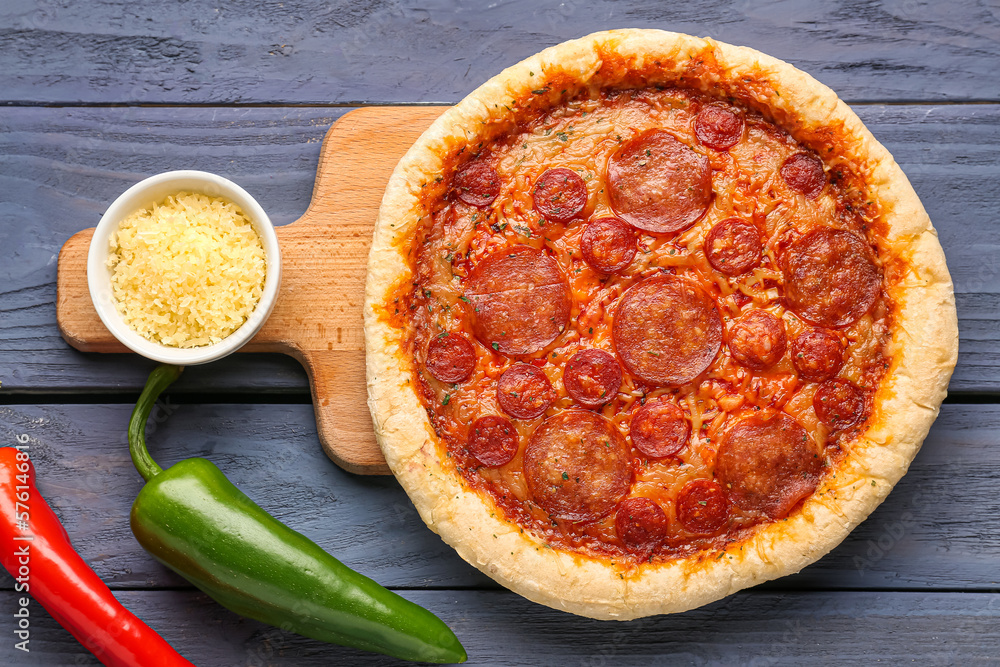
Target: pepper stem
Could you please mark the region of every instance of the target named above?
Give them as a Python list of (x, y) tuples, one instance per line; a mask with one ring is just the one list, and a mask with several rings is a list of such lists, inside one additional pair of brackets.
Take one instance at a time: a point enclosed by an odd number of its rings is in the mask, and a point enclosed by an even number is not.
[(151, 373), (132, 413), (128, 428), (128, 437), (130, 453), (134, 466), (143, 478), (148, 481), (161, 472), (162, 468), (150, 456), (146, 446), (145, 437), (145, 429), (148, 418), (160, 394), (178, 378), (183, 370), (181, 366), (163, 364), (156, 367)]

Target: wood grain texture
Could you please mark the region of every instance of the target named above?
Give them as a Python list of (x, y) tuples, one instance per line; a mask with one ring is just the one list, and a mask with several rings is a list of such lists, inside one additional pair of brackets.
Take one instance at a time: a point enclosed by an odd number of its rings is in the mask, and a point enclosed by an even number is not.
[[(639, 0), (515, 0), (472, 6), (452, 0), (291, 0), (257, 3), (209, 0), (129, 4), (113, 0), (12, 0), (0, 3), (0, 255), (0, 445), (27, 432), (38, 464), (41, 490), (64, 521), (77, 547), (123, 601), (197, 664), (216, 666), (402, 664), (297, 637), (230, 614), (147, 556), (128, 531), (127, 512), (142, 483), (126, 455), (125, 426), (131, 401), (153, 365), (133, 355), (80, 353), (61, 340), (56, 322), (56, 257), (67, 238), (96, 223), (107, 205), (131, 184), (152, 173), (195, 167), (225, 175), (249, 189), (279, 225), (300, 219), (310, 204), (324, 132), (353, 105), (453, 103), (498, 71), (550, 44), (608, 27), (659, 27), (745, 44), (791, 62), (829, 85), (850, 102), (905, 169), (939, 231), (957, 287), (961, 342), (952, 395), (1000, 397), (1000, 157), (1000, 16), (994, 0), (878, 0), (652, 3)], [(151, 421), (150, 448), (162, 464), (205, 454), (265, 508), (349, 564), (445, 618), (468, 648), (472, 664), (539, 665), (750, 664), (996, 664), (1000, 654), (999, 505), (996, 492), (1000, 406), (947, 404), (910, 471), (882, 506), (832, 553), (804, 571), (687, 614), (607, 624), (555, 612), (508, 593), (467, 565), (424, 526), (394, 478), (350, 475), (333, 464), (318, 446), (307, 372), (286, 354), (247, 353), (186, 372)], [(0, 665), (99, 664), (33, 602), (31, 654), (13, 651), (13, 581), (3, 574), (0, 587)], [(914, 102), (993, 101), (989, 104), (920, 104)]]
[[(324, 138), (312, 200), (305, 214), (294, 223), (276, 229), (282, 257), (282, 284), (274, 310), (260, 332), (242, 349), (248, 352), (283, 352), (301, 361), (309, 376), (321, 445), (328, 456), (346, 470), (360, 474), (391, 474), (376, 444), (366, 401), (363, 307), (368, 252), (383, 189), (399, 158), (443, 109), (439, 107), (374, 107), (355, 110), (338, 119)], [(75, 348), (85, 352), (128, 352), (101, 323), (93, 307), (87, 285), (86, 260), (93, 232), (90, 228), (76, 234), (63, 246), (58, 259), (57, 320), (63, 338)]]
[[(0, 263), (0, 393), (78, 392), (138, 392), (150, 367), (133, 355), (91, 355), (72, 351), (59, 336), (55, 320), (56, 257), (63, 243), (79, 230), (95, 225), (106, 206), (130, 185), (153, 173), (180, 168), (198, 168), (220, 173), (239, 182), (259, 200), (278, 225), (299, 219), (308, 207), (324, 132), (344, 110), (304, 109), (172, 109), (150, 108), (96, 109), (0, 109), (0, 209), (0, 247), (13, 249), (10, 262)], [(960, 326), (960, 352), (951, 392), (1000, 392), (1000, 217), (1000, 195), (994, 185), (1000, 177), (1000, 105), (959, 106), (859, 106), (856, 111), (903, 166), (938, 229), (956, 285)], [(307, 374), (293, 361), (277, 355), (239, 355), (206, 367), (193, 368), (178, 382), (177, 391), (200, 391), (308, 393)]]
[[(308, 405), (188, 405), (173, 394), (152, 415), (148, 440), (152, 455), (163, 467), (192, 456), (209, 457), (240, 488), (265, 509), (352, 567), (386, 586), (398, 588), (496, 588), (495, 583), (464, 562), (422, 523), (404, 492), (393, 478), (350, 475), (337, 467), (318, 448)], [(1000, 425), (1000, 405), (946, 405), (910, 470), (883, 505), (830, 554), (798, 574), (765, 585), (768, 589), (859, 590), (911, 589), (987, 591), (1000, 587), (996, 565), (1000, 558), (1000, 500), (996, 492), (996, 470), (1000, 468), (1000, 451), (995, 444)], [(17, 434), (28, 434), (41, 491), (59, 515), (80, 554), (113, 589), (185, 587), (185, 582), (145, 554), (129, 532), (128, 512), (143, 483), (130, 462), (125, 434), (130, 405), (0, 406), (0, 444), (13, 442)], [(13, 581), (3, 573), (0, 588), (10, 589)]]
[(577, 0), (517, 0), (474, 6), (452, 0), (289, 0), (263, 3), (193, 0), (182, 9), (146, 3), (124, 11), (117, 1), (20, 0), (0, 6), (0, 102), (60, 104), (71, 103), (233, 104), (258, 103), (454, 103), (497, 72), (545, 47), (598, 30), (628, 27), (668, 29), (753, 47), (796, 65), (835, 89), (846, 101), (1000, 100), (1000, 18), (991, 0), (932, 3), (912, 0), (760, 3), (747, 0), (695, 3), (656, 3)]
[[(576, 617), (535, 605), (507, 591), (406, 591), (401, 594), (439, 615), (454, 631), (469, 652), (469, 666), (490, 664), (519, 665), (645, 666), (655, 664), (794, 666), (809, 664), (856, 666), (871, 663), (965, 666), (994, 665), (1000, 650), (1000, 594), (888, 592), (872, 593), (819, 592), (814, 594), (758, 592), (741, 593), (694, 611), (625, 622), (597, 621)], [(180, 653), (198, 665), (217, 667), (316, 667), (329, 665), (386, 666), (412, 663), (322, 643), (241, 618), (221, 608), (201, 593), (184, 591), (128, 591), (115, 594), (124, 605), (164, 636)], [(0, 663), (30, 666), (63, 667), (100, 664), (36, 604), (31, 612), (31, 654), (15, 652), (12, 641), (0, 642)], [(0, 614), (0, 636), (13, 637), (14, 620), (11, 614)], [(14, 593), (0, 593), (0, 610), (16, 609)]]

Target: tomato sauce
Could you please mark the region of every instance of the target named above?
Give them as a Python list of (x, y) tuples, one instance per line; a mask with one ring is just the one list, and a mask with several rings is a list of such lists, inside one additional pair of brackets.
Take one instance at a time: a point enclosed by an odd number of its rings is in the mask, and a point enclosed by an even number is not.
[[(573, 523), (550, 516), (530, 495), (523, 468), (524, 448), (543, 420), (577, 406), (563, 384), (563, 367), (578, 351), (595, 348), (613, 353), (612, 318), (624, 292), (645, 278), (669, 274), (696, 283), (710, 295), (723, 322), (725, 341), (734, 320), (751, 309), (763, 310), (782, 321), (789, 343), (811, 327), (783, 302), (782, 255), (795, 240), (815, 229), (843, 230), (864, 238), (876, 249), (884, 242), (877, 210), (866, 198), (859, 178), (842, 163), (827, 164), (827, 180), (817, 195), (798, 191), (782, 180), (781, 167), (789, 157), (808, 150), (758, 112), (689, 89), (589, 91), (535, 116), (485, 145), (460, 147), (440, 181), (428, 188), (424, 198), (429, 213), (410, 250), (415, 271), (412, 284), (401, 285), (390, 318), (404, 318), (421, 398), (446, 458), (468, 485), (487, 495), (506, 518), (556, 547), (627, 563), (667, 560), (702, 550), (714, 550), (741, 539), (770, 519), (760, 512), (733, 507), (724, 530), (713, 536), (691, 535), (678, 522), (675, 504), (678, 493), (689, 481), (713, 479), (717, 450), (728, 426), (747, 414), (785, 412), (805, 428), (822, 448), (828, 470), (843, 458), (868, 421), (836, 433), (818, 419), (812, 401), (819, 384), (799, 376), (789, 352), (762, 371), (740, 365), (725, 342), (707, 369), (692, 381), (678, 387), (650, 387), (624, 369), (619, 392), (597, 410), (629, 439), (629, 419), (647, 401), (665, 396), (676, 402), (690, 421), (690, 439), (678, 455), (650, 460), (632, 446), (632, 483), (627, 497), (651, 498), (664, 509), (668, 522), (663, 541), (651, 552), (631, 550), (616, 534), (614, 512), (595, 521)], [(581, 239), (589, 221), (615, 216), (606, 173), (610, 157), (625, 143), (652, 129), (663, 129), (709, 162), (713, 195), (703, 216), (679, 232), (653, 235), (636, 229), (637, 251), (629, 264), (612, 275), (593, 270), (581, 251)], [(472, 335), (476, 303), (467, 290), (471, 272), (484, 258), (517, 245), (539, 249), (555, 260), (570, 289), (572, 307), (566, 329), (545, 349), (514, 359)], [(521, 445), (511, 461), (499, 467), (484, 467), (468, 451), (469, 427), (479, 416), (504, 414), (497, 399), (497, 385), (506, 368), (527, 361), (547, 376), (556, 398), (542, 417), (512, 420)], [(872, 396), (886, 373), (894, 307), (884, 285), (872, 308), (851, 325), (829, 330), (841, 343), (844, 360), (838, 374)], [(761, 235), (760, 262), (738, 275), (726, 275), (712, 267), (704, 252), (705, 239), (715, 225), (732, 217), (752, 223)], [(554, 222), (540, 213), (532, 194), (537, 180), (550, 169), (567, 169), (579, 175), (586, 189), (586, 201), (578, 215), (565, 222)], [(467, 381), (443, 383), (429, 373), (424, 364), (430, 340), (445, 332), (465, 334), (476, 350), (476, 365)], [(740, 139), (724, 151), (701, 144), (697, 135), (699, 110), (721, 105), (744, 122)], [(456, 195), (455, 173), (474, 160), (477, 180), (489, 184), (490, 196)], [(821, 154), (836, 146), (835, 136), (810, 146)], [(496, 179), (478, 164), (487, 163), (499, 177), (498, 194)], [(877, 249), (870, 260), (884, 273)], [(725, 115), (727, 133), (735, 132), (733, 120)]]

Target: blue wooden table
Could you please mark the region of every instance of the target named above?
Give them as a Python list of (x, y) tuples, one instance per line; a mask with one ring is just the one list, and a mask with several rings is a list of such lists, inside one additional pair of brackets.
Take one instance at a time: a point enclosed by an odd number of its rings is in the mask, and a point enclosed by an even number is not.
[[(149, 437), (161, 463), (196, 455), (210, 458), (259, 504), (349, 565), (435, 612), (450, 624), (470, 652), (470, 664), (854, 664), (876, 660), (925, 664), (995, 664), (1000, 662), (1000, 334), (1000, 9), (995, 0), (891, 0), (657, 3), (640, 0), (527, 0), (470, 6), (450, 0), (291, 0), (247, 3), (198, 0), (145, 7), (107, 0), (4, 0), (0, 10), (0, 445), (28, 437), (43, 493), (59, 514), (79, 551), (124, 603), (199, 666), (393, 664), (398, 662), (309, 640), (237, 617), (149, 558), (128, 529), (128, 511), (141, 483), (128, 458), (125, 431), (128, 414), (151, 364), (135, 356), (82, 354), (63, 343), (56, 326), (56, 259), (61, 245), (76, 231), (96, 224), (107, 205), (133, 182), (168, 169), (197, 168), (224, 174), (250, 190), (279, 225), (296, 220), (309, 203), (320, 143), (330, 124), (353, 106), (453, 103), (501, 69), (549, 45), (602, 28), (661, 27), (755, 47), (804, 69), (840, 93), (902, 165), (937, 226), (955, 282), (961, 335), (959, 362), (942, 413), (910, 471), (879, 510), (830, 555), (804, 571), (691, 612), (623, 623), (590, 621), (535, 605), (499, 587), (462, 561), (424, 526), (395, 480), (346, 474), (321, 454), (303, 369), (287, 357), (244, 354), (188, 371), (169, 396), (174, 413)], [(33, 602), (29, 654), (15, 650), (13, 579), (0, 576), (0, 665), (95, 665), (97, 661)]]

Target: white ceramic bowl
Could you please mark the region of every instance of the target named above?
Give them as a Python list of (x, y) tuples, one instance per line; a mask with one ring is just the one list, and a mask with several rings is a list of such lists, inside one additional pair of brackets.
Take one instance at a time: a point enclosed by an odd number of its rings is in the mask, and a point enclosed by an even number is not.
[[(89, 291), (99, 317), (111, 333), (128, 348), (141, 355), (160, 362), (178, 365), (197, 365), (217, 360), (239, 349), (259, 331), (274, 307), (280, 284), (280, 249), (273, 226), (265, 212), (254, 198), (232, 181), (211, 173), (192, 170), (165, 172), (143, 180), (129, 188), (110, 205), (97, 226), (88, 252), (87, 271)], [(262, 242), (266, 261), (266, 277), (261, 299), (245, 323), (220, 342), (207, 346), (185, 349), (167, 346), (146, 339), (124, 322), (116, 307), (111, 284), (111, 271), (107, 265), (110, 249), (110, 238), (122, 220), (134, 212), (164, 200), (168, 196), (183, 191), (189, 191), (215, 197), (223, 197), (239, 206), (252, 223)]]

